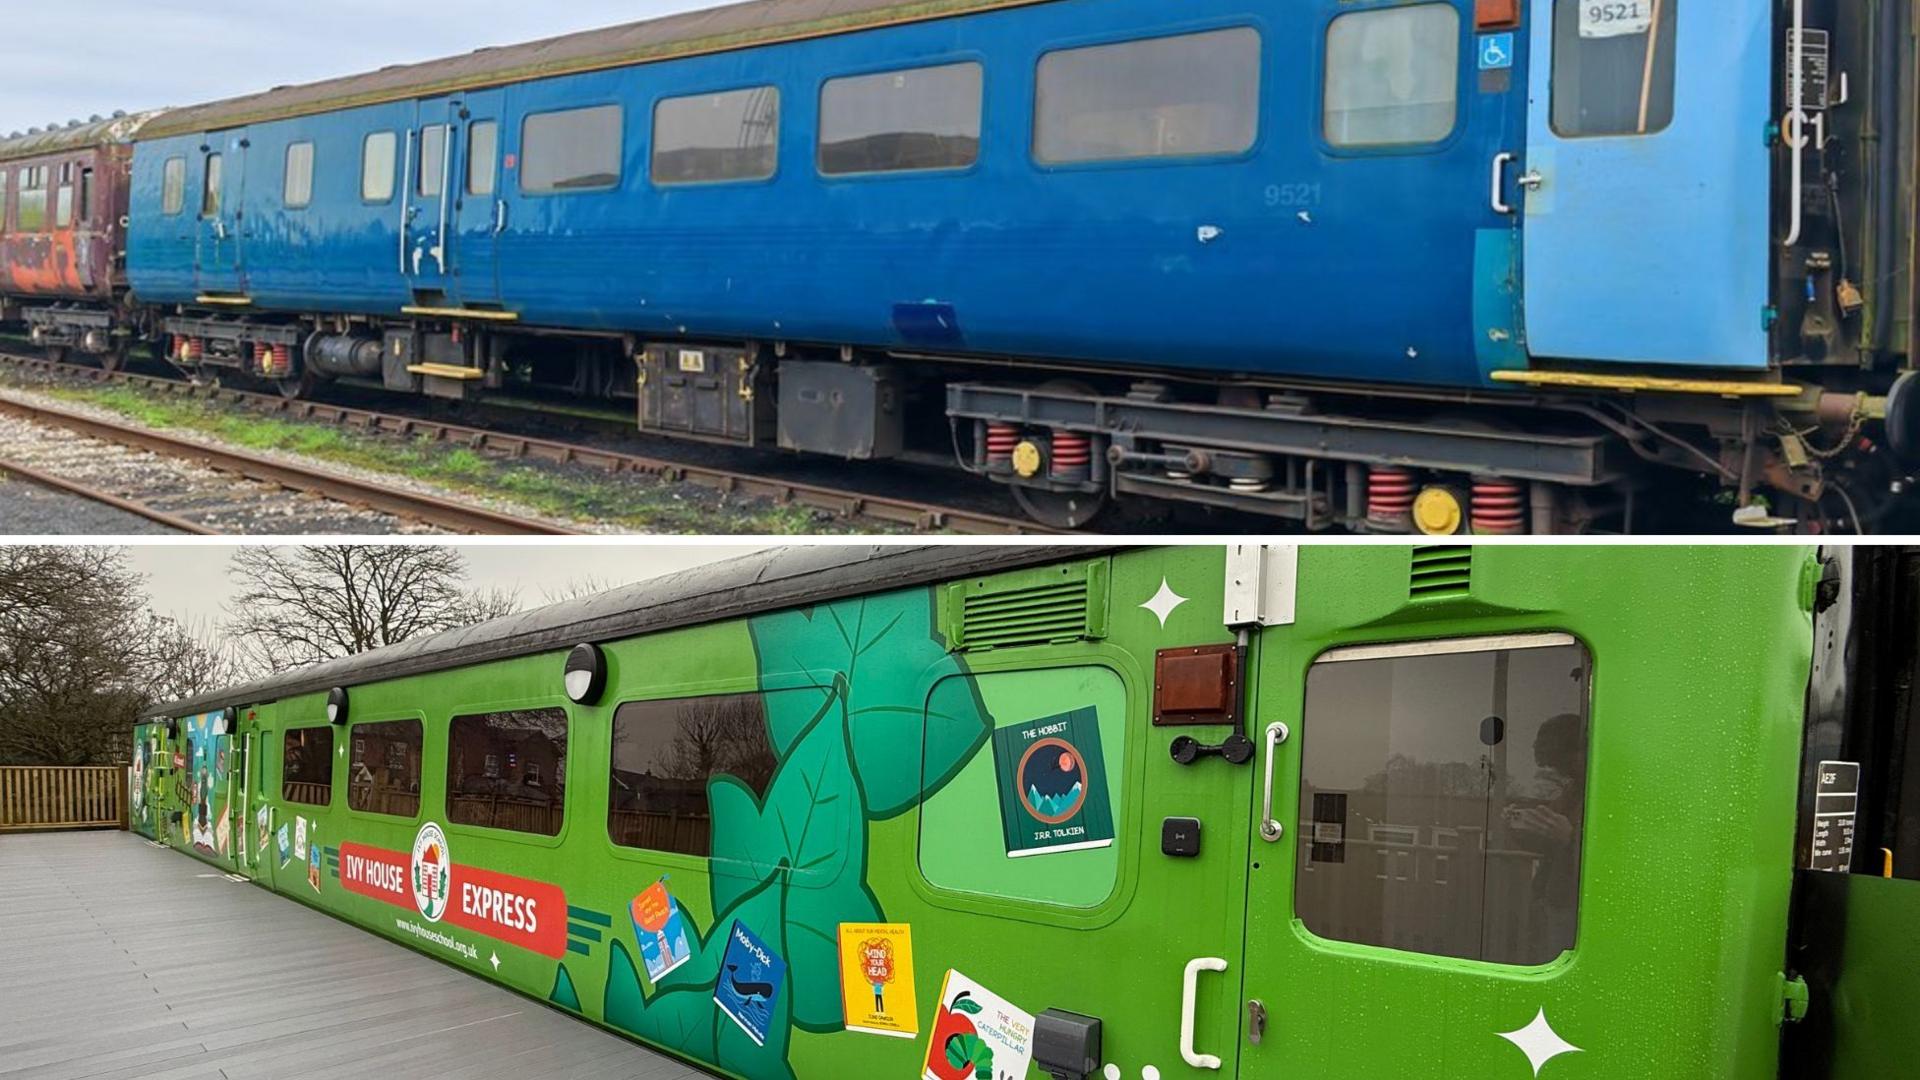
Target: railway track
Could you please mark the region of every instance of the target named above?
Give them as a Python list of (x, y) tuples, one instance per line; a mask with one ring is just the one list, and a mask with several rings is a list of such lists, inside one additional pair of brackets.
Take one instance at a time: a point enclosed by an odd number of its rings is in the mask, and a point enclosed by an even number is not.
[(185, 533), (205, 535), (387, 533), (441, 532), (486, 535), (571, 535), (574, 529), (282, 460), (211, 445), (52, 406), (0, 397), (0, 471), (132, 513)]
[(79, 379), (90, 383), (130, 385), (252, 409), (263, 414), (350, 430), (461, 447), (505, 460), (528, 460), (647, 476), (674, 483), (690, 483), (723, 493), (800, 506), (839, 517), (907, 526), (922, 532), (949, 532), (966, 535), (1059, 535), (1059, 531), (1017, 517), (756, 474), (718, 466), (698, 464), (361, 408), (221, 387), (203, 387), (181, 380), (123, 370), (118, 372), (19, 353), (0, 351), (0, 365)]

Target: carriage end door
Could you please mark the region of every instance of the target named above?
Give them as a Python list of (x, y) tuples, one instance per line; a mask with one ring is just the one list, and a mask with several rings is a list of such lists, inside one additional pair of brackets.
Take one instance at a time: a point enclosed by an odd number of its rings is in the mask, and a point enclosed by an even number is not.
[(246, 129), (210, 133), (203, 142), (200, 154), (196, 256), (196, 287), (203, 296), (243, 296), (246, 291), (244, 271), (244, 230), (247, 224), (244, 207), (246, 168), (250, 139)]
[(455, 142), (459, 135), (458, 105), (448, 98), (438, 98), (420, 103), (417, 122), (409, 134), (406, 154), (407, 176), (403, 195), (404, 263), (416, 306), (447, 307), (452, 282), (453, 252), (449, 240), (454, 224), (452, 191), (457, 190)]
[(463, 307), (483, 309), (498, 307), (500, 298), (497, 246), (507, 226), (509, 209), (503, 186), (507, 172), (503, 167), (505, 144), (502, 116), (504, 93), (498, 90), (469, 92), (454, 104), (454, 119), (457, 126), (459, 151), (454, 178), (452, 242), (455, 246), (453, 270), (456, 296)]

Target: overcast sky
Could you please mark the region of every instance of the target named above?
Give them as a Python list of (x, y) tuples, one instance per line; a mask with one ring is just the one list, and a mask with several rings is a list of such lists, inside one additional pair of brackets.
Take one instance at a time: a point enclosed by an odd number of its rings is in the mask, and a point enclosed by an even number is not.
[(722, 4), (713, 0), (466, 0), (458, 5), (408, 4), (385, 0), (73, 0), (61, 4), (7, 0), (0, 50), (0, 71), (6, 72), (6, 87), (0, 95), (0, 134), (114, 112), (198, 104), (270, 88), (374, 70), (386, 65), (440, 58), (491, 45), (511, 44)]
[[(614, 587), (641, 581), (760, 550), (754, 546), (588, 546), (568, 545), (459, 545), (469, 565), (471, 585), (515, 591), (525, 609), (544, 605), (548, 593), (588, 579)], [(132, 568), (147, 578), (147, 589), (157, 613), (204, 625), (226, 618), (225, 606), (236, 590), (226, 574), (233, 548), (226, 546), (189, 545), (134, 546), (127, 549)]]

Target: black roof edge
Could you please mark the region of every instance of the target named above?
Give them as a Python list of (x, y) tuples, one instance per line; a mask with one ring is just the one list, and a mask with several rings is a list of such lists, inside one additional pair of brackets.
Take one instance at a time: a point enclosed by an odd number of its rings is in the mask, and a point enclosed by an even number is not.
[(139, 724), (270, 702), (310, 693), (444, 671), (573, 647), (583, 642), (602, 643), (881, 592), (1119, 552), (1123, 546), (952, 545), (930, 546), (792, 546), (756, 553), (641, 582), (600, 595), (533, 610), (285, 673), (260, 681), (153, 707)]

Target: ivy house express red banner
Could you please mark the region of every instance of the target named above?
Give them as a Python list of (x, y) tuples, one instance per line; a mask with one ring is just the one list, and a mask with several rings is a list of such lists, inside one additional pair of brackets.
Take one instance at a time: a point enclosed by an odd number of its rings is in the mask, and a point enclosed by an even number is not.
[(415, 860), (406, 854), (345, 841), (340, 848), (341, 882), (348, 891), (414, 911), (435, 922), (442, 921), (556, 959), (564, 955), (567, 942), (565, 893), (558, 886), (449, 862), (448, 902), (435, 914), (415, 897)]

